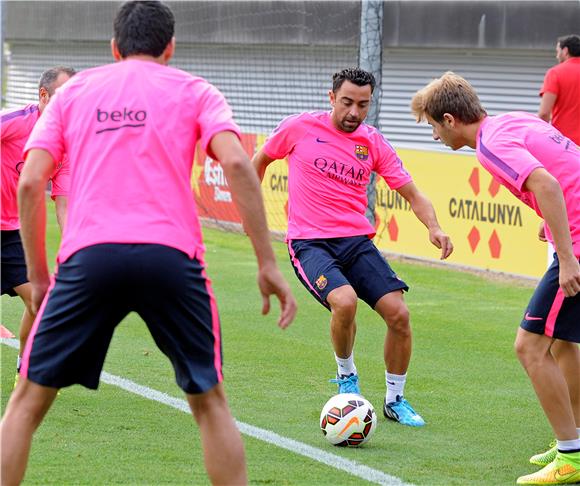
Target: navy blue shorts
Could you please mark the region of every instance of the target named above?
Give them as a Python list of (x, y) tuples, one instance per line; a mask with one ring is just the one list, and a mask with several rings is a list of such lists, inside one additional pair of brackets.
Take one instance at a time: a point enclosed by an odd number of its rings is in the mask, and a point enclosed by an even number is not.
[(559, 286), (559, 261), (556, 254), (554, 260), (537, 287), (528, 305), (521, 323), (521, 328), (533, 333), (546, 335), (550, 337), (571, 342), (580, 343), (580, 293), (573, 297), (565, 297), (562, 290)]
[(178, 386), (188, 394), (203, 393), (222, 381), (222, 356), (219, 318), (213, 293), (203, 265), (175, 248), (152, 244), (101, 244), (84, 248), (59, 265), (56, 277), (35, 321), (24, 353), (21, 374), (37, 384), (59, 388), (77, 383), (96, 390), (105, 358), (115, 327), (131, 311), (137, 312), (146, 323), (158, 347), (172, 361)]
[(19, 230), (1, 230), (1, 266), (0, 270), (1, 276), (1, 294), (7, 294), (11, 296), (17, 296), (14, 288), (19, 286), (28, 282), (24, 253), (20, 236)]
[(373, 309), (380, 298), (391, 292), (399, 290), (408, 290), (408, 286), (398, 278), (386, 260), (373, 243), (367, 236), (357, 236), (340, 238), (318, 239), (290, 240), (288, 244), (290, 259), (297, 277), (309, 291), (323, 306), (330, 308), (327, 299), (328, 295), (332, 290), (345, 285), (352, 286), (358, 297), (364, 301)]

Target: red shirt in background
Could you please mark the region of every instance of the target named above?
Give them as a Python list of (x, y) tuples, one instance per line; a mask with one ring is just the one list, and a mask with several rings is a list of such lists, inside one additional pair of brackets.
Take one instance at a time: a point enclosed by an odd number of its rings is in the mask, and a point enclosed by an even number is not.
[(548, 70), (545, 77), (543, 85), (540, 91), (540, 97), (546, 92), (554, 93), (557, 97), (552, 110), (552, 117), (551, 121), (554, 127), (578, 145), (580, 145), (580, 57), (572, 57)]

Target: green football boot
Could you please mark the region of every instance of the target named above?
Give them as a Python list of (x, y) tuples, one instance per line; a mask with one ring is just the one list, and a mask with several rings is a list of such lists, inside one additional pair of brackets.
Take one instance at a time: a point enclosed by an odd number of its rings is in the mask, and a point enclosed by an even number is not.
[(556, 440), (553, 440), (548, 447), (550, 447), (547, 451), (532, 456), (529, 460), (530, 463), (539, 466), (543, 467), (553, 462), (557, 455), (557, 451)]

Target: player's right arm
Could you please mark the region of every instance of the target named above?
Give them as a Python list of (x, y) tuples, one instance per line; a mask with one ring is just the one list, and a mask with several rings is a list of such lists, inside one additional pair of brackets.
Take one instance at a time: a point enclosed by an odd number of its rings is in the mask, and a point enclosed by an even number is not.
[(263, 149), (260, 149), (254, 156), (252, 160), (252, 164), (257, 173), (261, 182), (263, 180), (267, 166), (272, 163), (275, 159), (267, 155)]
[(291, 115), (282, 120), (269, 136), (262, 147), (253, 157), (252, 162), (260, 180), (263, 180), (267, 166), (274, 161), (283, 159), (291, 153), (297, 140), (298, 140), (310, 129), (310, 124), (304, 114)]
[(555, 104), (557, 98), (556, 94), (550, 92), (546, 92), (542, 95), (538, 114), (539, 118), (549, 123), (551, 119), (552, 110)]
[(540, 106), (538, 112), (538, 117), (549, 123), (552, 117), (552, 111), (558, 96), (559, 86), (558, 77), (555, 70), (552, 67), (546, 74), (541, 88), (539, 94), (541, 97)]
[(210, 143), (210, 148), (216, 159), (220, 161), (233, 196), (234, 201), (243, 221), (244, 227), (252, 243), (258, 262), (258, 283), (263, 301), (262, 314), (268, 313), (270, 308), (269, 296), (274, 294), (279, 299), (281, 307), (281, 313), (278, 324), (281, 328), (285, 328), (291, 323), (295, 316), (297, 308), (296, 302), (288, 284), (279, 270), (270, 240), (270, 235), (266, 219), (260, 184), (255, 171), (238, 138), (234, 133), (227, 131), (216, 133)]
[(57, 221), (62, 235), (66, 221), (68, 201), (68, 197), (59, 195), (54, 197), (55, 209)]
[(50, 153), (43, 149), (31, 149), (28, 154), (19, 179), (18, 196), (19, 215), (21, 226), (20, 231), (26, 260), (28, 279), (32, 286), (32, 310), (35, 315), (41, 304), (49, 285), (49, 273), (46, 256), (45, 242), (46, 224), (46, 214), (44, 190), (54, 169), (54, 161)]
[(25, 162), (19, 179), (18, 196), (19, 214), (21, 226), (20, 230), (26, 259), (28, 278), (32, 286), (32, 309), (36, 314), (49, 287), (49, 272), (46, 257), (45, 244), (46, 222), (45, 189), (49, 179), (56, 169), (55, 160), (61, 160), (64, 152), (63, 125), (60, 104), (60, 96), (62, 92), (57, 92), (36, 123), (24, 148)]
[(65, 156), (51, 179), (52, 185), (51, 196), (54, 201), (57, 220), (61, 233), (63, 232), (66, 220), (68, 203), (68, 197), (70, 186), (70, 167), (68, 157)]

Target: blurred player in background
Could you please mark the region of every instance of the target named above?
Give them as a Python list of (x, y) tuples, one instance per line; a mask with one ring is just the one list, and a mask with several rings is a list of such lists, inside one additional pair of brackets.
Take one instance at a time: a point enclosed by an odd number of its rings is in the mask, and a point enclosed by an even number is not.
[(544, 120), (550, 123), (564, 135), (580, 146), (580, 35), (569, 35), (558, 38), (556, 49), (556, 57), (559, 64), (551, 68), (547, 72), (540, 92), (541, 100), (538, 116)]
[[(20, 225), (17, 201), (17, 185), (24, 163), (22, 155), (25, 144), (33, 128), (57, 89), (75, 74), (74, 68), (58, 66), (49, 69), (42, 73), (39, 83), (39, 102), (27, 105), (21, 108), (1, 111), (1, 246), (1, 293), (13, 296), (17, 295), (23, 300), (25, 307), (19, 329), (20, 350), (17, 360), (17, 370), (20, 369), (21, 356), (33, 323), (33, 317), (30, 306), (31, 300), (31, 285), (27, 282), (26, 265), (19, 231)], [(57, 220), (62, 231), (66, 216), (66, 206), (70, 174), (66, 155), (55, 167), (51, 179), (51, 195), (55, 203)]]
[(390, 188), (406, 198), (420, 221), (428, 228), (430, 241), (441, 250), (441, 259), (448, 258), (453, 248), (450, 239), (440, 228), (432, 204), (417, 188), (391, 145), (377, 129), (363, 123), (369, 111), (375, 80), (371, 74), (358, 68), (350, 68), (334, 74), (332, 88), (329, 92), (332, 111), (309, 112), (291, 116), (283, 120), (254, 157), (253, 164), (262, 179), (269, 163), (288, 156), (289, 171), (288, 188), (289, 193), (287, 242), (291, 261), (298, 278), (316, 299), (331, 311), (331, 337), (338, 369), (336, 381), (340, 393), (360, 393), (359, 378), (353, 355), (356, 327), (355, 317), (358, 299), (362, 299), (385, 320), (387, 327), (384, 349), (387, 390), (383, 407), (384, 416), (406, 425), (421, 426), (426, 423), (403, 396), (411, 354), (412, 340), (408, 309), (404, 301), (403, 291), (408, 289), (406, 283), (399, 279), (372, 242), (375, 230), (364, 215), (367, 204), (366, 190), (372, 170), (383, 176)]
[(418, 121), (425, 120), (433, 127), (433, 137), (456, 151), (466, 145), (476, 150), (477, 159), (493, 177), (523, 202), (535, 210), (546, 222), (546, 238), (555, 245), (557, 256), (536, 289), (527, 307), (516, 338), (515, 347), (519, 359), (530, 378), (540, 402), (557, 438), (557, 450), (552, 461), (536, 473), (518, 478), (518, 484), (564, 484), (580, 482), (580, 364), (572, 351), (565, 360), (566, 366), (558, 365), (550, 350), (558, 340), (566, 341), (571, 347), (580, 341), (580, 149), (556, 129), (533, 115), (521, 112), (512, 112), (492, 117), (487, 115), (471, 85), (458, 75), (448, 72), (419, 91), (412, 100), (412, 109)]
[[(171, 359), (178, 385), (183, 389), (200, 429), (207, 472), (213, 484), (245, 484), (247, 477), (242, 440), (228, 407), (223, 387), (220, 323), (215, 299), (205, 268), (202, 235), (190, 183), (195, 147), (199, 141), (208, 154), (220, 161), (258, 259), (258, 284), (263, 300), (263, 313), (269, 311), (269, 297), (274, 293), (282, 305), (279, 327), (286, 328), (295, 317), (296, 303), (276, 264), (265, 217), (258, 179), (239, 141), (239, 131), (224, 96), (205, 80), (167, 66), (175, 50), (174, 17), (170, 9), (159, 2), (127, 2), (120, 7), (114, 22), (113, 57), (119, 62), (83, 71), (57, 93), (33, 131), (25, 147), (26, 161), (20, 180), (19, 197), (22, 237), (32, 289), (32, 310), (38, 314), (24, 352), (19, 383), (11, 396), (2, 422), (1, 437), (2, 483), (18, 484), (24, 476), (32, 437), (61, 387), (77, 383), (96, 390), (106, 353), (116, 325), (132, 310), (143, 318), (160, 349)], [(59, 271), (51, 282), (46, 261), (44, 186), (66, 147), (72, 164), (67, 221), (57, 259)]]

